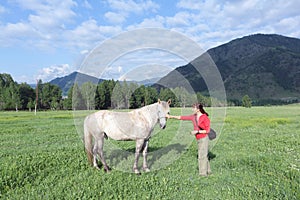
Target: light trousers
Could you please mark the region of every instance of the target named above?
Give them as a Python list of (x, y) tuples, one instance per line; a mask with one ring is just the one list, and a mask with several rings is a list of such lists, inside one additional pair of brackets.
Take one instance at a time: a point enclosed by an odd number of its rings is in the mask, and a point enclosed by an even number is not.
[(206, 176), (211, 173), (210, 164), (209, 165), (208, 154), (208, 149), (209, 139), (207, 135), (206, 137), (202, 138), (198, 140), (197, 139), (198, 145), (198, 157), (199, 171), (199, 175), (202, 176)]

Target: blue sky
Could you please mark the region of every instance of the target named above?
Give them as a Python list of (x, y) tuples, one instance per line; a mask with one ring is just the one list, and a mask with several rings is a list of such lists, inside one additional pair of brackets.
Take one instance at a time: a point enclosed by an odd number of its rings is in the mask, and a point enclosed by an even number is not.
[[(81, 61), (99, 44), (124, 32), (144, 28), (160, 28), (175, 31), (189, 38), (194, 41), (205, 50), (226, 43), (233, 39), (256, 33), (274, 33), (292, 37), (300, 38), (300, 1), (296, 0), (240, 0), (225, 1), (209, 0), (180, 0), (176, 1), (140, 0), (110, 0), (104, 1), (98, 0), (1, 0), (0, 5), (0, 73), (10, 73), (17, 82), (34, 83), (37, 78), (41, 78), (44, 83), (56, 77), (64, 76), (76, 70), (80, 70)], [(112, 78), (118, 79), (131, 70), (125, 63), (128, 65), (129, 60), (145, 58), (145, 60), (134, 64), (139, 65), (149, 62), (149, 68), (154, 69), (161, 65), (167, 66), (169, 70), (187, 62), (171, 54), (165, 55), (161, 50), (154, 52), (144, 52), (149, 56), (142, 56), (140, 51), (123, 56), (123, 63), (119, 59), (105, 70)], [(147, 66), (143, 65), (141, 71), (147, 71)], [(149, 75), (149, 79), (154, 76)]]

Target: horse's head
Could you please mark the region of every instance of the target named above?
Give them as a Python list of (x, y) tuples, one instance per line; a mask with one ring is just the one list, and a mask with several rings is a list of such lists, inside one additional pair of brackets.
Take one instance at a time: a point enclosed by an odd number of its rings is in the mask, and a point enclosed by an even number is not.
[(168, 100), (168, 102), (158, 100), (158, 120), (160, 124), (160, 128), (163, 129), (166, 127), (166, 115), (170, 112), (170, 108), (169, 105), (171, 104), (171, 100)]

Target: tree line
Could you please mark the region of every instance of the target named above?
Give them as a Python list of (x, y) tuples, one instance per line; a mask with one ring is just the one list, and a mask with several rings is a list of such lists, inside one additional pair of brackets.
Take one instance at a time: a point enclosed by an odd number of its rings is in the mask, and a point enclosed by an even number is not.
[(17, 84), (9, 74), (0, 74), (0, 110), (27, 110), (31, 111), (36, 105), (38, 110), (79, 110), (122, 109), (126, 108), (131, 109), (137, 108), (157, 102), (158, 99), (165, 100), (172, 99), (172, 106), (177, 107), (186, 107), (191, 105), (196, 102), (201, 102), (207, 106), (211, 106), (212, 98), (204, 96), (199, 93), (195, 94), (191, 94), (183, 88), (177, 88), (173, 89), (163, 88), (159, 90), (151, 86), (139, 85), (136, 83), (132, 82), (109, 80), (105, 80), (98, 84), (94, 84), (90, 82), (86, 82), (81, 85), (75, 84), (69, 89), (67, 97), (62, 97), (62, 90), (56, 85), (48, 83), (43, 83), (42, 80), (39, 80), (35, 89), (26, 83)]
[(26, 83), (17, 84), (9, 74), (0, 74), (0, 110), (24, 110), (28, 109), (29, 110), (34, 109), (35, 105), (40, 109), (45, 109), (43, 110), (51, 109), (55, 110), (56, 109), (60, 109), (63, 102), (62, 95), (62, 90), (58, 86), (48, 83), (42, 83), (41, 79), (38, 82), (38, 87), (34, 89)]

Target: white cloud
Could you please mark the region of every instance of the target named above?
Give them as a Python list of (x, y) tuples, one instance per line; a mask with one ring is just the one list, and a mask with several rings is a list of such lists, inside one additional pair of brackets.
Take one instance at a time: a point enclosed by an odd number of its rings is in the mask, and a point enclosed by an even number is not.
[(200, 6), (198, 5), (202, 2), (195, 0), (180, 0), (177, 4), (176, 6), (179, 8), (190, 9), (199, 9)]
[(294, 27), (299, 27), (300, 25), (300, 16), (296, 16), (298, 17), (285, 18), (281, 20), (274, 26), (278, 29), (284, 30), (288, 32), (293, 32), (295, 31)]
[(145, 65), (138, 66), (128, 71), (120, 76), (119, 80), (136, 81), (141, 81), (149, 79), (162, 77), (166, 75), (171, 71), (174, 69), (168, 66), (157, 64), (147, 64)]
[(117, 67), (119, 73), (123, 72), (122, 71), (122, 67), (120, 66)]
[[(259, 32), (275, 33), (299, 37), (299, 31), (295, 28), (299, 26), (299, 12), (300, 2), (296, 0), (287, 1), (278, 0), (274, 3), (258, 0), (230, 1), (216, 1), (180, 0), (176, 5), (179, 12), (167, 16), (156, 14), (160, 8), (159, 4), (150, 0), (141, 1), (125, 0), (111, 0), (105, 1), (107, 7), (102, 14), (106, 21), (104, 22), (92, 17), (75, 22), (81, 13), (77, 13), (73, 10), (79, 7), (75, 1), (69, 0), (64, 1), (58, 0), (49, 1), (29, 0), (15, 0), (22, 9), (30, 11), (27, 18), (15, 23), (0, 24), (0, 41), (2, 46), (14, 45), (18, 43), (43, 49), (56, 48), (71, 48), (90, 49), (100, 42), (125, 30), (132, 30), (137, 28), (150, 27), (165, 28), (178, 31), (197, 41), (206, 48), (210, 48), (214, 44), (219, 44), (244, 35)], [(89, 2), (86, 0), (79, 4), (88, 9), (94, 9)], [(139, 18), (127, 26), (123, 23), (138, 17)], [(0, 7), (0, 14), (6, 8)], [(108, 22), (114, 25), (107, 25)]]
[(141, 23), (137, 24), (133, 24), (128, 26), (127, 29), (128, 30), (132, 30), (140, 28), (164, 28), (165, 26), (165, 21), (166, 21), (165, 17), (163, 17), (158, 15), (153, 18), (145, 18)]
[(150, 0), (137, 2), (132, 0), (109, 0), (108, 2), (107, 0), (108, 6), (113, 10), (105, 13), (105, 18), (110, 22), (114, 24), (120, 24), (125, 22), (131, 15), (131, 14), (140, 15), (144, 15), (144, 16), (148, 13), (156, 13), (159, 8), (158, 4)]
[(49, 67), (44, 68), (40, 70), (38, 76), (37, 74), (37, 79), (41, 79), (43, 82), (47, 82), (52, 80), (53, 79), (58, 77), (62, 77), (67, 75), (74, 71), (74, 69), (67, 64), (62, 64), (60, 65), (53, 65)]
[(26, 18), (14, 23), (8, 22), (5, 25), (4, 22), (0, 28), (0, 35), (2, 39), (1, 44), (3, 46), (13, 46), (17, 44), (19, 45), (30, 46), (49, 49), (55, 42), (59, 41), (59, 39), (66, 26), (65, 24), (72, 23), (73, 18), (77, 15), (72, 10), (73, 7), (78, 5), (71, 0), (60, 1), (58, 0), (49, 1), (29, 0), (15, 0), (16, 6), (17, 4), (22, 11), (26, 10), (29, 13)]
[(89, 50), (86, 49), (81, 51), (80, 52), (81, 55), (86, 55), (88, 52), (89, 54)]
[(119, 24), (123, 23), (126, 19), (127, 15), (126, 17), (125, 14), (121, 14), (113, 12), (106, 12), (108, 13), (104, 13), (106, 14), (104, 15), (106, 19), (110, 22), (114, 24)]
[(119, 65), (120, 66), (116, 66), (115, 65), (111, 66), (103, 68), (103, 73), (102, 73), (100, 78), (105, 79), (116, 79), (116, 78), (121, 76), (124, 72), (123, 71), (123, 67)]
[[(219, 1), (213, 0), (209, 1), (187, 0), (180, 0), (177, 4), (177, 8), (181, 9), (181, 11), (174, 15), (166, 18), (166, 22), (164, 25), (168, 28), (172, 28), (185, 34), (189, 37), (197, 41), (200, 45), (206, 49), (211, 48), (236, 38), (255, 33), (275, 33), (290, 36), (300, 37), (298, 29), (300, 13), (299, 12), (300, 2), (296, 0), (289, 1), (279, 0), (271, 2), (258, 0), (230, 1)], [(188, 13), (184, 15), (180, 13)]]
[(110, 7), (114, 10), (115, 10), (128, 13), (132, 13), (141, 14), (144, 12), (156, 12), (159, 7), (160, 6), (156, 3), (150, 0), (144, 1), (136, 2), (132, 0), (108, 0), (108, 3)]
[(65, 31), (63, 36), (61, 37), (65, 38), (66, 42), (65, 42), (67, 46), (84, 49), (90, 49), (96, 46), (99, 41), (103, 41), (106, 38), (112, 35), (114, 35), (120, 32), (121, 32), (121, 27), (117, 26), (104, 26), (98, 25), (97, 21), (93, 19), (88, 20), (83, 22), (74, 29), (72, 30), (67, 30)]
[[(31, 47), (46, 50), (59, 48), (77, 50), (77, 52), (87, 49), (91, 49), (101, 42), (126, 30), (132, 30), (137, 28), (150, 27), (165, 28), (177, 31), (184, 34), (199, 43), (203, 49), (207, 49), (229, 41), (238, 37), (258, 32), (267, 33), (276, 33), (296, 37), (300, 37), (299, 24), (300, 26), (300, 12), (299, 14), (300, 1), (296, 0), (275, 0), (270, 3), (269, 1), (253, 0), (234, 1), (216, 0), (205, 1), (193, 0), (180, 0), (176, 5), (177, 12), (167, 12), (172, 14), (164, 15), (164, 11), (160, 9), (160, 1), (144, 0), (137, 1), (129, 0), (116, 0), (100, 1), (105, 4), (101, 9), (91, 6), (98, 5), (95, 2), (86, 0), (82, 1), (66, 0), (48, 0), (44, 1), (36, 0), (12, 0), (14, 1), (7, 1), (17, 7), (23, 12), (22, 17), (19, 21), (5, 22), (0, 22), (0, 44), (2, 47), (11, 46)], [(8, 7), (6, 8), (0, 5), (0, 14), (4, 16), (8, 12), (14, 12)], [(171, 10), (173, 5), (169, 5)], [(128, 25), (124, 25), (127, 21)]]
[(168, 17), (166, 18), (166, 22), (169, 27), (173, 27), (188, 26), (190, 24), (190, 20), (191, 16), (188, 12), (179, 12), (174, 15), (174, 17)]
[(4, 27), (3, 26), (4, 30), (2, 33), (6, 33), (8, 35), (12, 34), (18, 37), (23, 36), (27, 37), (31, 35), (31, 34), (35, 32), (34, 31), (28, 24), (22, 23), (18, 23), (14, 24), (8, 23), (10, 24), (6, 24), (8, 25)]
[(84, 7), (88, 9), (93, 9), (93, 8), (89, 2), (87, 1), (89, 0), (84, 0), (83, 4), (83, 8)]
[(50, 28), (61, 28), (63, 23), (65, 22), (69, 22), (72, 18), (76, 16), (76, 13), (71, 9), (76, 6), (77, 6), (76, 2), (69, 0), (60, 1), (60, 0), (47, 1), (31, 0), (17, 0), (18, 4), (24, 9), (32, 11), (28, 18), (28, 23), (35, 27), (35, 28), (39, 30), (45, 28), (48, 32)]
[(140, 49), (135, 51), (129, 52), (121, 56), (117, 59), (112, 62), (110, 66), (105, 68), (101, 78), (110, 79), (115, 78), (113, 79), (125, 80), (123, 79), (130, 80), (137, 80), (139, 81), (147, 79), (161, 77), (165, 75), (169, 72), (176, 67), (184, 65), (188, 62), (179, 56), (181, 55), (176, 55), (171, 52), (166, 51), (159, 49)]

